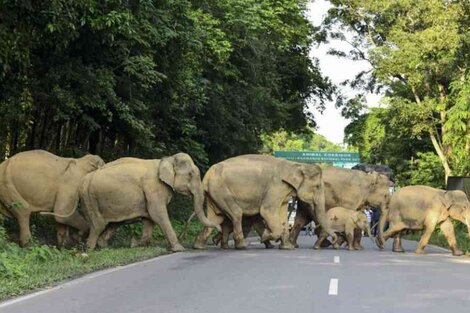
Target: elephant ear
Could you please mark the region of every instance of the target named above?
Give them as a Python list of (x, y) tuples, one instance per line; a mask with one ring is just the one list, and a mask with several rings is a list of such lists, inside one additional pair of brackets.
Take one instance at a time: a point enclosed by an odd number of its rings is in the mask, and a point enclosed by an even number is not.
[(379, 174), (378, 174), (375, 172), (368, 172), (367, 175), (369, 175), (370, 179), (371, 179), (370, 188), (371, 191), (375, 190), (380, 178)]
[(301, 165), (293, 165), (285, 166), (284, 170), (281, 176), (282, 181), (290, 185), (295, 189), (298, 190), (304, 179), (304, 174), (302, 170)]
[(446, 209), (449, 210), (452, 206), (453, 205), (455, 200), (453, 195), (452, 192), (446, 191), (445, 191), (443, 196), (441, 199), (442, 202)]
[(160, 161), (160, 163), (158, 171), (159, 179), (169, 186), (174, 190), (175, 174), (172, 158), (165, 158)]

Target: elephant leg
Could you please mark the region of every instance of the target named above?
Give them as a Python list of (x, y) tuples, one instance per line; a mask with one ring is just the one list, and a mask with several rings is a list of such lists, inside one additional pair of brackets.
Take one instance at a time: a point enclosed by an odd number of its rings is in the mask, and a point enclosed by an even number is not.
[(317, 250), (321, 248), (322, 246), (322, 242), (327, 238), (328, 234), (326, 232), (322, 231), (318, 236), (318, 238), (313, 247), (313, 248)]
[(30, 217), (31, 213), (29, 212), (23, 211), (25, 212), (19, 212), (16, 216), (18, 221), (19, 227), (20, 246), (24, 247), (28, 245), (31, 239), (30, 222)]
[[(263, 235), (265, 230), (265, 226), (264, 223), (260, 217), (253, 222), (253, 227), (254, 229), (260, 237), (261, 239)], [(271, 240), (267, 240), (263, 241), (264, 244), (266, 249), (270, 249), (274, 248), (274, 245), (269, 241)]]
[[(288, 206), (288, 200), (286, 199), (279, 205), (271, 204), (270, 206), (262, 207), (260, 211), (261, 216), (265, 221), (270, 231), (269, 233), (266, 229), (263, 235), (262, 240), (263, 242), (267, 240), (275, 240), (280, 239), (281, 241), (279, 248), (289, 250), (295, 249), (295, 246), (289, 240), (289, 235), (287, 218)], [(277, 212), (270, 211), (268, 208), (277, 208)]]
[[(215, 246), (219, 245), (220, 241), (221, 242), (223, 235), (222, 233), (218, 233), (212, 237), (212, 242)], [(223, 227), (222, 228), (223, 230)]]
[(69, 234), (68, 232), (68, 228), (66, 225), (57, 223), (56, 227), (57, 233), (57, 245), (59, 248), (63, 248), (64, 247), (67, 240)]
[[(215, 201), (216, 204), (220, 211), (224, 212), (230, 219), (232, 221), (235, 245), (235, 249), (245, 249), (247, 246), (246, 241), (243, 234), (242, 220), (243, 216), (243, 210), (238, 204), (235, 200), (233, 196), (229, 194), (223, 195), (213, 195), (214, 198), (208, 201), (208, 206)], [(208, 209), (208, 216), (209, 214), (209, 207)]]
[(233, 231), (233, 227), (230, 221), (229, 220), (225, 220), (223, 224), (222, 222), (222, 233), (220, 234), (221, 236), (221, 245), (222, 249), (228, 249), (229, 247), (228, 240), (229, 242), (229, 236)]
[(425, 229), (422, 235), (417, 247), (415, 251), (415, 253), (420, 254), (424, 254), (424, 249), (426, 245), (427, 245), (434, 230), (437, 224), (437, 217), (432, 216), (428, 216), (425, 221), (424, 223), (425, 225)]
[[(319, 225), (316, 227), (314, 232), (317, 237), (322, 233), (323, 229), (320, 225), (316, 224)], [(331, 246), (333, 244), (327, 239), (326, 239), (322, 242), (321, 247), (324, 248)]]
[(136, 241), (133, 240), (132, 244), (131, 242), (131, 247), (133, 247), (146, 246), (150, 244), (152, 240), (152, 236), (155, 225), (155, 223), (151, 220), (147, 219), (143, 219), (143, 227), (142, 234), (140, 240)]
[(345, 225), (344, 234), (345, 239), (347, 243), (348, 250), (359, 250), (356, 246), (356, 237), (358, 234), (357, 230), (359, 229), (354, 227), (356, 226), (354, 225), (351, 220), (351, 223)]
[(105, 229), (107, 224), (103, 219), (96, 217), (95, 218), (90, 228), (89, 235), (87, 241), (87, 250), (92, 251), (96, 248), (97, 241), (100, 235)]
[(298, 247), (297, 241), (301, 230), (304, 227), (310, 222), (311, 222), (311, 218), (309, 218), (304, 210), (298, 208), (297, 211), (292, 229), (290, 231), (289, 237), (289, 241), (297, 247)]
[(396, 222), (394, 223), (390, 223), (389, 227), (388, 227), (387, 231), (384, 232), (382, 236), (378, 236), (375, 240), (378, 248), (383, 250), (385, 242), (389, 239), (388, 238), (394, 237), (397, 234), (403, 230), (407, 228), (407, 227), (404, 223), (400, 222)]
[(333, 248), (336, 249), (340, 248), (344, 243), (346, 240), (345, 241), (345, 236), (343, 235), (338, 235), (338, 238), (336, 242), (334, 243)]
[(362, 245), (361, 246), (362, 233), (362, 229), (358, 228), (355, 228), (353, 232), (353, 248), (356, 250), (362, 250), (364, 249)]
[[(106, 248), (108, 245), (109, 240), (111, 239), (114, 233), (114, 231), (116, 228), (116, 226), (114, 225), (108, 225), (99, 237), (97, 242), (97, 246), (100, 248)], [(132, 247), (132, 242), (131, 245)]]
[(354, 231), (352, 232), (348, 232), (345, 234), (346, 238), (346, 241), (348, 246), (348, 250), (360, 250), (355, 248), (355, 238)]
[[(82, 217), (76, 209), (78, 205), (78, 195), (79, 194), (75, 195), (75, 188), (67, 188), (63, 187), (59, 192), (56, 199), (53, 210), (55, 214), (62, 215), (54, 217), (57, 223), (71, 226), (79, 230), (81, 234), (85, 234), (89, 231), (89, 226), (85, 219)], [(72, 216), (69, 214), (73, 212)], [(66, 217), (60, 217), (62, 216), (68, 216)]]
[(242, 220), (242, 215), (240, 214), (236, 214), (231, 216), (232, 220), (234, 236), (235, 246), (236, 249), (245, 249), (247, 248), (247, 244), (243, 233)]
[(455, 236), (454, 229), (452, 222), (448, 217), (440, 226), (440, 228), (446, 238), (454, 256), (460, 256), (464, 254), (463, 251), (458, 248), (457, 243)]
[(404, 250), (402, 246), (401, 233), (402, 232), (399, 232), (394, 236), (393, 247), (392, 251), (395, 252), (404, 252)]
[(148, 201), (148, 211), (151, 218), (153, 222), (157, 224), (163, 232), (172, 252), (177, 252), (184, 251), (184, 247), (179, 243), (177, 236), (171, 224), (168, 214), (167, 208), (165, 204), (155, 199), (151, 198), (155, 196), (150, 196), (146, 194)]
[(296, 247), (289, 239), (289, 233), (288, 218), (287, 220), (288, 214), (288, 200), (286, 199), (281, 205), (281, 207), (279, 211), (279, 223), (281, 227), (281, 232), (280, 237), (281, 243), (279, 247), (280, 249), (289, 250), (295, 249)]

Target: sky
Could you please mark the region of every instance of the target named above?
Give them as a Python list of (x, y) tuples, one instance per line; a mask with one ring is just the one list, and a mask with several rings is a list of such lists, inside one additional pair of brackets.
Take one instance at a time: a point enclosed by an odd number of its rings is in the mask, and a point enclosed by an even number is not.
[[(331, 40), (328, 44), (312, 47), (310, 55), (317, 58), (319, 60), (321, 71), (324, 75), (329, 77), (333, 83), (337, 85), (343, 81), (352, 78), (361, 71), (370, 69), (370, 65), (365, 61), (354, 61), (326, 54), (330, 48), (332, 48), (349, 51), (350, 47), (347, 43), (336, 40)], [(337, 143), (342, 143), (344, 136), (344, 128), (348, 125), (350, 121), (342, 117), (340, 110), (335, 108), (334, 102), (328, 102), (325, 109), (321, 115), (317, 110), (313, 111), (315, 119), (318, 128), (317, 132), (323, 135), (332, 142)], [(330, 2), (323, 0), (316, 0), (309, 3), (308, 8), (308, 19), (318, 27), (330, 6)], [(381, 95), (369, 94), (366, 96), (367, 106), (371, 107), (378, 106)], [(356, 93), (346, 87), (341, 87), (344, 94), (351, 96)]]

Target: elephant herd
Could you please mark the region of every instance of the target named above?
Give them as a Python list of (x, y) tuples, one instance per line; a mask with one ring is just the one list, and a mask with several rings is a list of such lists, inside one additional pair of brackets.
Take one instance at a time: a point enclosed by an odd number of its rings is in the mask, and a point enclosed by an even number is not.
[[(172, 251), (183, 251), (169, 219), (167, 207), (175, 191), (192, 198), (195, 214), (204, 226), (193, 245), (194, 249), (204, 249), (213, 229), (219, 230), (215, 242), (228, 249), (228, 237), (232, 232), (236, 249), (246, 249), (246, 234), (254, 227), (268, 249), (273, 247), (271, 241), (280, 241), (280, 249), (294, 249), (300, 231), (308, 222), (315, 221), (318, 239), (313, 248), (320, 248), (329, 235), (336, 249), (346, 242), (349, 249), (363, 249), (360, 243), (363, 230), (370, 235), (370, 226), (362, 210), (366, 205), (378, 208), (381, 212), (377, 245), (381, 249), (388, 238), (394, 237), (393, 251), (402, 251), (401, 234), (404, 229), (425, 230), (415, 252), (422, 253), (434, 229), (439, 225), (454, 255), (462, 255), (456, 243), (452, 219), (470, 225), (470, 203), (463, 191), (446, 191), (424, 186), (410, 186), (402, 188), (391, 197), (389, 190), (389, 178), (381, 173), (339, 168), (321, 168), (316, 165), (292, 162), (264, 155), (242, 155), (225, 160), (210, 167), (202, 180), (198, 169), (189, 155), (181, 153), (160, 159), (146, 160), (127, 157), (106, 164), (99, 156), (87, 155), (78, 159), (62, 158), (41, 149), (19, 153), (0, 164), (0, 213), (17, 219), (20, 231), (20, 245), (27, 245), (31, 238), (29, 222), (33, 211), (53, 215), (57, 224), (57, 244), (62, 247), (68, 236), (68, 226), (78, 229), (81, 234), (88, 234), (87, 248), (92, 251), (99, 242), (105, 244), (112, 234), (110, 223), (139, 220), (143, 222), (142, 238), (135, 245), (144, 245), (150, 242), (155, 224), (161, 228)], [(294, 226), (289, 230), (287, 219), (288, 201), (293, 196), (299, 201)], [(390, 223), (389, 228), (383, 232), (387, 218)], [(204, 211), (204, 201), (207, 208), (207, 217)]]

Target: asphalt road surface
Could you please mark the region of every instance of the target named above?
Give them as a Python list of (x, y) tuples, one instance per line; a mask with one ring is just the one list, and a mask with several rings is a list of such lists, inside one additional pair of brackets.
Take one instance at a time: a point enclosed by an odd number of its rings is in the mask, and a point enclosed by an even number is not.
[(306, 313), (367, 312), (385, 313), (390, 312), (453, 312), (470, 312), (470, 257), (453, 257), (443, 249), (427, 246), (425, 255), (416, 255), (411, 252), (416, 246), (416, 242), (404, 241), (406, 253), (391, 253), (389, 240), (385, 251), (379, 251), (367, 238), (363, 239), (365, 251), (354, 251), (326, 249), (319, 251), (312, 250), (313, 237), (302, 236), (298, 239), (301, 245), (296, 251), (267, 250), (255, 241), (246, 251), (224, 250), (214, 248), (200, 252), (196, 251), (174, 254), (120, 268), (95, 273), (46, 291), (0, 303), (0, 313), (134, 313), (191, 313), (201, 312), (205, 313), (298, 312)]

